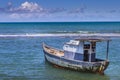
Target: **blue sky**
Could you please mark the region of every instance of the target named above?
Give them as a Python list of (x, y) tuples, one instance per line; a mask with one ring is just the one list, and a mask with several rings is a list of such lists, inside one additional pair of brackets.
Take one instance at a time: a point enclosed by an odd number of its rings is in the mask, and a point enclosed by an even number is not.
[(74, 22), (72, 21), (120, 21), (120, 0), (0, 0), (0, 22), (61, 22), (66, 21), (66, 22), (70, 21)]

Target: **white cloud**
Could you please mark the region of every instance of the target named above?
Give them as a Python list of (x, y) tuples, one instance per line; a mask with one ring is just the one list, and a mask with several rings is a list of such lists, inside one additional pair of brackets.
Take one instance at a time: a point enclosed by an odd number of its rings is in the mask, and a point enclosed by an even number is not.
[(34, 15), (22, 13), (21, 14), (17, 13), (13, 13), (9, 15), (9, 17), (15, 19), (28, 18), (32, 17)]
[[(104, 12), (99, 11), (98, 13), (98, 11), (94, 11), (86, 10), (86, 7), (82, 7), (70, 10), (71, 9), (59, 8), (48, 8), (46, 9), (42, 7), (38, 4), (33, 2), (27, 2), (27, 1), (23, 3), (17, 7), (13, 7), (12, 5), (14, 5), (10, 2), (8, 3), (8, 7), (6, 8), (0, 8), (0, 11), (3, 13), (7, 13), (8, 18), (12, 19), (13, 20), (33, 20), (31, 19), (36, 20), (46, 20), (44, 19), (49, 20), (47, 19), (52, 20), (65, 20), (63, 19), (72, 20), (77, 20), (75, 21), (80, 20), (97, 20), (112, 19), (110, 18), (115, 19), (115, 18), (119, 19), (118, 15), (120, 15), (120, 14), (118, 14), (116, 10), (112, 10), (111, 12), (106, 12), (102, 11)], [(116, 15), (113, 15), (114, 14)]]
[(22, 3), (20, 7), (17, 9), (29, 11), (31, 12), (35, 12), (33, 11), (38, 12), (43, 10), (44, 9), (37, 4), (38, 3), (29, 2), (26, 2)]
[(22, 3), (19, 7), (14, 7), (9, 9), (8, 11), (13, 13), (17, 12), (15, 13), (31, 13), (42, 12), (43, 10), (43, 8), (39, 5), (37, 3), (29, 2), (25, 1), (27, 2)]
[(31, 18), (36, 16), (40, 17), (39, 16), (43, 15), (42, 10), (43, 12), (43, 8), (36, 3), (30, 2), (25, 2), (23, 3), (18, 7), (8, 9), (10, 10), (8, 11), (12, 13), (9, 14), (9, 17), (14, 19), (27, 18)]
[(41, 13), (11, 13), (13, 14), (9, 14), (9, 18), (16, 19), (34, 19), (43, 18), (50, 17), (50, 14), (45, 13), (47, 14), (43, 13), (39, 14)]
[(66, 9), (62, 8), (58, 8), (50, 9), (45, 9), (41, 7), (41, 6), (36, 3), (30, 2), (26, 2), (22, 3), (19, 7), (10, 8), (9, 11), (10, 12), (9, 17), (14, 19), (27, 18), (37, 18), (46, 17), (50, 17), (50, 15), (54, 13), (62, 12)]
[(68, 11), (64, 8), (48, 8), (46, 9), (37, 4), (38, 3), (28, 2), (27, 1), (23, 3), (18, 7), (14, 7), (10, 8), (7, 12), (14, 13), (41, 13), (39, 14), (46, 13), (44, 14), (48, 13), (53, 14), (54, 13), (58, 13), (66, 11)]

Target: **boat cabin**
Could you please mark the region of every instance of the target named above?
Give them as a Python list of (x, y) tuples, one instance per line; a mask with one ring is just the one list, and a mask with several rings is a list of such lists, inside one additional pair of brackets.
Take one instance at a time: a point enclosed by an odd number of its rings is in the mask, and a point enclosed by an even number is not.
[[(105, 39), (77, 39), (73, 40), (68, 41), (70, 42), (65, 43), (63, 47), (64, 53), (64, 57), (68, 59), (77, 60), (83, 61), (94, 62), (96, 61), (96, 42), (100, 42), (104, 40)], [(109, 46), (109, 40), (105, 40), (107, 41), (107, 46), (108, 46)], [(108, 47), (107, 47), (107, 59), (108, 57)]]

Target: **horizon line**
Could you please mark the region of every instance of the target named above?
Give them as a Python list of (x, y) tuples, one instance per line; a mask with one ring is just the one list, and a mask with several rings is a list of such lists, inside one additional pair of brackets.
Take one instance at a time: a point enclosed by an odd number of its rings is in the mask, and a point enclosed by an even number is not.
[(120, 21), (39, 21), (41, 22), (37, 21), (33, 22), (35, 21), (25, 21), (21, 22), (23, 21), (19, 21), (17, 22), (0, 22), (1, 23), (67, 23), (71, 22), (75, 23), (79, 23), (83, 22), (81, 23), (88, 22), (88, 23), (91, 22), (89, 23), (96, 22), (120, 22)]

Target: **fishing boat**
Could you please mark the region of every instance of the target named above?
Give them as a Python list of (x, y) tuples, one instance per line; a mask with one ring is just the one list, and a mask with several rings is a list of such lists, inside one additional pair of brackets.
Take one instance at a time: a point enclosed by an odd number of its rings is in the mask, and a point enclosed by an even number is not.
[[(75, 39), (68, 41), (70, 42), (66, 42), (63, 46), (63, 50), (62, 50), (55, 48), (52, 47), (47, 45), (44, 42), (43, 45), (43, 49), (45, 57), (46, 60), (51, 63), (58, 66), (69, 69), (75, 70), (77, 71), (90, 72), (103, 74), (104, 72), (104, 70), (106, 70), (109, 64), (108, 56), (109, 46), (109, 41), (110, 41), (109, 39), (105, 39), (101, 38), (100, 39), (96, 38), (77, 38), (79, 39)], [(107, 46), (106, 47), (106, 59), (100, 59), (96, 58), (96, 49), (97, 45), (95, 45), (99, 42), (103, 42), (101, 41), (105, 41)]]

